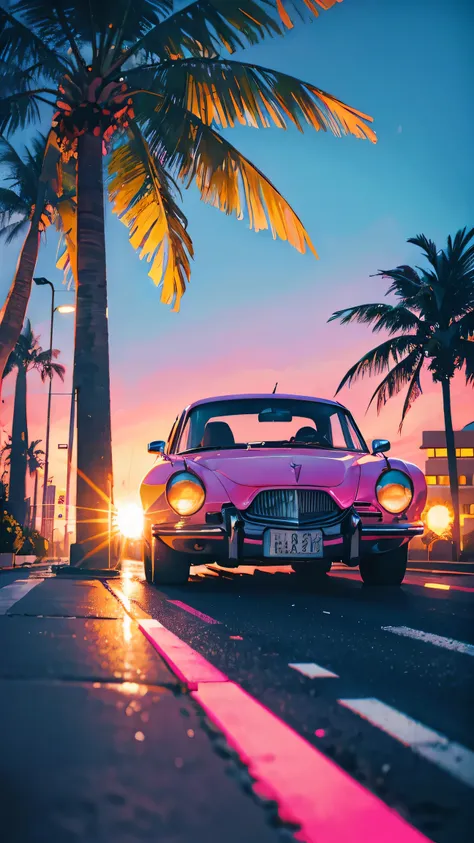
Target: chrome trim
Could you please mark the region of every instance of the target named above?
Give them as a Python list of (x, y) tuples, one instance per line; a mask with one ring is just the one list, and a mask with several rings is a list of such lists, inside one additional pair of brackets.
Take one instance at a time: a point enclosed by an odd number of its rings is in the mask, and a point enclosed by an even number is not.
[(402, 537), (412, 537), (424, 534), (424, 526), (422, 522), (414, 522), (416, 523), (374, 524), (362, 524), (362, 533), (363, 537), (366, 535), (377, 537), (395, 538)]
[(231, 514), (229, 518), (229, 544), (228, 548), (229, 552), (229, 560), (238, 560), (239, 556), (239, 526), (243, 523), (237, 514)]
[(173, 527), (163, 527), (160, 525), (152, 525), (152, 534), (155, 536), (170, 536), (178, 538), (208, 538), (210, 539), (222, 537), (224, 536), (224, 530), (219, 527), (214, 528), (197, 526), (178, 529)]
[(245, 517), (268, 523), (290, 524), (296, 526), (306, 526), (311, 522), (324, 523), (324, 521), (333, 520), (335, 516), (341, 516), (342, 512), (336, 503), (327, 492), (319, 489), (285, 488), (287, 489), (268, 489), (260, 491), (255, 497), (245, 512)]

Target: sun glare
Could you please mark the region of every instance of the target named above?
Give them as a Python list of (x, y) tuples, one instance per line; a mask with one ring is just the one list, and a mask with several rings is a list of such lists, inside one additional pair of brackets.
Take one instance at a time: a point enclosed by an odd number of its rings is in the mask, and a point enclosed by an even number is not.
[(126, 538), (131, 539), (137, 539), (141, 537), (143, 533), (144, 523), (144, 517), (142, 508), (138, 504), (132, 503), (117, 505), (116, 521), (119, 532)]

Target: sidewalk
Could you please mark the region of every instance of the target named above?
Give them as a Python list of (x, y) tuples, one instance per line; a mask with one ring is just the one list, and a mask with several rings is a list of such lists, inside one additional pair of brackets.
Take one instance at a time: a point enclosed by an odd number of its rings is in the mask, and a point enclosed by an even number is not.
[(57, 579), (43, 571), (17, 572), (0, 590), (0, 721), (2, 725), (2, 750), (0, 758), (0, 815), (6, 843), (214, 843), (274, 843), (293, 839), (288, 831), (280, 832), (271, 825), (272, 813), (249, 794), (249, 776), (234, 758), (222, 751), (222, 741), (208, 727), (197, 705), (151, 646), (139, 628), (101, 581)]

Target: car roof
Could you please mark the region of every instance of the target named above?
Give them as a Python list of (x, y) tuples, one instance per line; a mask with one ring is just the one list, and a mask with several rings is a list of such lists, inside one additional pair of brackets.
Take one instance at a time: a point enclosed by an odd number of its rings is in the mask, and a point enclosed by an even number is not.
[(255, 393), (253, 394), (234, 394), (211, 397), (198, 400), (190, 404), (186, 409), (188, 411), (200, 405), (219, 401), (243, 399), (289, 399), (330, 404), (336, 406), (343, 406), (338, 402), (329, 399), (325, 399), (312, 396), (297, 395), (293, 394), (273, 393)]

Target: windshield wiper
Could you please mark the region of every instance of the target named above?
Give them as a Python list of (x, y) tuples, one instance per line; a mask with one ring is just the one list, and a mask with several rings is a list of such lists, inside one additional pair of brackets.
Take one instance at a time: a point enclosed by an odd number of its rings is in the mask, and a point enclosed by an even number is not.
[(246, 448), (246, 443), (236, 443), (232, 445), (216, 446), (217, 445), (202, 446), (198, 446), (179, 452), (179, 455), (192, 453), (204, 451), (216, 451), (236, 449), (242, 449)]
[(279, 441), (260, 441), (247, 443), (247, 449), (262, 447), (275, 448), (281, 447), (282, 448), (308, 448), (331, 449), (334, 447), (328, 444), (324, 445), (316, 443), (292, 442), (281, 440)]

